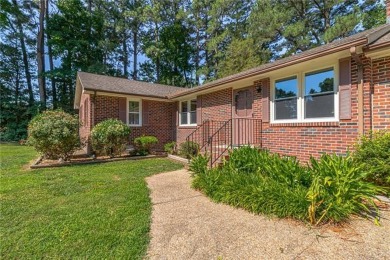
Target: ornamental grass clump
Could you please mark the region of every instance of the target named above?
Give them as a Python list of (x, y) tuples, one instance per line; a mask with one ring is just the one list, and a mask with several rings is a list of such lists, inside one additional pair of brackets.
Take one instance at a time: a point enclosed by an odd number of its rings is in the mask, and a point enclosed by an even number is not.
[(311, 224), (318, 224), (322, 222), (340, 222), (346, 219), (353, 214), (367, 214), (371, 213), (372, 209), (376, 209), (374, 201), (376, 195), (384, 190), (375, 185), (365, 181), (367, 174), (364, 170), (361, 165), (355, 163), (353, 159), (349, 156), (345, 157), (323, 154), (319, 160), (311, 158), (309, 169), (313, 176), (313, 180), (307, 193), (307, 197), (310, 202), (309, 213), (309, 219)]
[(125, 149), (128, 142), (130, 133), (131, 131), (129, 127), (121, 121), (117, 119), (108, 119), (99, 123), (92, 129), (91, 134), (91, 142), (93, 150), (99, 155), (108, 155), (112, 157), (116, 156), (120, 156)]
[(324, 155), (318, 160), (312, 159), (308, 166), (301, 165), (295, 157), (285, 157), (262, 150), (249, 147), (242, 147), (231, 152), (228, 160), (222, 167), (209, 169), (199, 166), (200, 162), (207, 165), (202, 158), (195, 157), (190, 164), (190, 170), (194, 172), (193, 187), (200, 190), (217, 202), (221, 202), (245, 209), (252, 212), (281, 217), (293, 218), (316, 225), (328, 222), (340, 222), (349, 218), (351, 214), (361, 214), (377, 207), (373, 202), (376, 194), (380, 192), (380, 188), (364, 181), (365, 174), (360, 168), (355, 166), (350, 156), (346, 158), (333, 155)]
[(27, 143), (35, 148), (44, 158), (51, 159), (62, 159), (66, 161), (75, 151), (81, 147), (81, 144), (78, 133), (79, 122), (78, 117), (67, 113), (61, 110), (47, 110), (33, 118), (28, 125), (28, 139)]
[(179, 155), (180, 155), (188, 159), (190, 159), (195, 156), (198, 155), (199, 151), (200, 148), (198, 143), (190, 141), (187, 141), (180, 144)]
[(390, 195), (390, 131), (380, 130), (382, 131), (375, 131), (366, 135), (362, 136), (358, 142), (355, 147), (355, 151), (352, 155), (356, 163), (361, 164), (364, 170), (368, 173), (366, 179), (367, 181), (372, 182), (378, 185), (382, 186), (387, 187), (387, 191)]

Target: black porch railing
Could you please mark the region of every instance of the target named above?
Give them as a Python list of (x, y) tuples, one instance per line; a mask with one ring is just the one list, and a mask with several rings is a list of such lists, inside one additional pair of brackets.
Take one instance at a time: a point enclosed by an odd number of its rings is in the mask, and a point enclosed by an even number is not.
[(206, 121), (187, 137), (186, 141), (197, 147), (199, 152), (203, 154), (208, 154), (210, 162), (210, 167), (213, 167), (217, 163), (221, 161), (224, 155), (227, 155), (228, 151), (235, 148), (246, 145), (257, 147), (262, 147), (262, 122), (260, 119), (244, 118), (235, 118), (227, 121)]

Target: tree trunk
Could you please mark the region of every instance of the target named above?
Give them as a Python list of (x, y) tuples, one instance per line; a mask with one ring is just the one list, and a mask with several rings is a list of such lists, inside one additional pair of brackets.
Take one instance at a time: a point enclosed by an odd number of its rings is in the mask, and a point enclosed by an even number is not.
[[(19, 35), (19, 39), (21, 46), (25, 75), (27, 83), (29, 98), (29, 106), (31, 107), (34, 103), (34, 97), (32, 84), (30, 71), (29, 69), (29, 65), (27, 52), (25, 42), (25, 35), (23, 31), (23, 28), (18, 16), (16, 16), (16, 21)], [(17, 5), (17, 0), (12, 0), (14, 6), (19, 10), (18, 3)]]
[[(160, 54), (158, 49), (158, 52), (156, 56), (156, 78), (157, 83), (160, 83)], [(159, 23), (155, 22), (155, 43), (158, 47), (159, 43), (159, 31), (158, 24)]]
[(137, 68), (138, 65), (137, 65), (138, 45), (138, 28), (135, 28), (133, 32), (133, 79), (136, 80), (137, 80), (137, 73), (138, 75)]
[[(54, 69), (53, 55), (52, 52), (52, 48), (50, 40), (51, 40), (51, 36), (49, 32), (46, 29), (47, 44), (48, 48), (48, 52), (49, 68), (52, 73)], [(56, 110), (58, 101), (56, 87), (56, 82), (54, 76), (51, 76), (50, 79), (51, 83), (52, 97), (52, 103), (54, 110), (55, 108)], [(49, 12), (49, 4), (50, 0), (46, 0), (46, 28), (48, 28)]]
[(127, 40), (127, 36), (126, 32), (123, 32), (122, 39), (123, 58), (123, 73), (126, 78), (128, 78), (128, 61), (129, 57), (128, 57)]
[(195, 85), (199, 85), (199, 71), (200, 53), (200, 37), (199, 28), (196, 28), (196, 46), (195, 63), (195, 81), (196, 81)]
[(38, 81), (40, 97), (40, 101), (43, 108), (44, 110), (46, 107), (46, 94), (45, 77), (44, 72), (45, 74), (45, 67), (44, 46), (44, 32), (45, 10), (45, 0), (40, 0), (40, 4), (39, 25), (39, 30), (37, 40), (37, 53), (38, 75)]

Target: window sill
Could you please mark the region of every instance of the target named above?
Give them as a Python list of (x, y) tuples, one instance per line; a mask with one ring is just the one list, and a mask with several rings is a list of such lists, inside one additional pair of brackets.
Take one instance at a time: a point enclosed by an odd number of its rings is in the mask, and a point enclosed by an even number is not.
[(272, 127), (339, 127), (339, 121), (324, 121), (322, 122), (283, 122), (271, 122), (270, 125)]
[(128, 124), (129, 127), (142, 127), (142, 125), (132, 125)]
[(197, 128), (197, 125), (179, 125), (178, 128), (181, 129), (193, 129)]

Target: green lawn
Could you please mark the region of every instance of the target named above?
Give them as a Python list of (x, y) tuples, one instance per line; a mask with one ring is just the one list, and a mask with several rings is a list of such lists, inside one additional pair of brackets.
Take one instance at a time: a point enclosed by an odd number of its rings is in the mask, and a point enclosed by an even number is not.
[(27, 170), (22, 168), (30, 161), (38, 156), (30, 147), (0, 144), (1, 169), (0, 176), (1, 229), (0, 245), (1, 259), (20, 258), (86, 258), (90, 259), (117, 258), (135, 259), (142, 258), (145, 254), (149, 240), (151, 205), (148, 189), (144, 178), (157, 173), (179, 169), (183, 166), (164, 159), (156, 159), (136, 161), (125, 161), (83, 166), (74, 166), (37, 170)]

